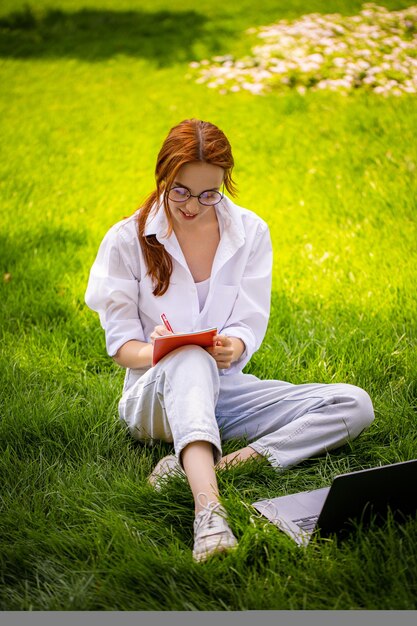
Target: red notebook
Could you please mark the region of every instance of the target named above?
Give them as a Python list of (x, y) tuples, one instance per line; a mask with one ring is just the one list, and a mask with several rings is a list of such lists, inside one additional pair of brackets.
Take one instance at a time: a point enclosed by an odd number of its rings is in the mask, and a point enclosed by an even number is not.
[(154, 341), (152, 366), (156, 365), (160, 359), (170, 352), (180, 347), (187, 345), (197, 345), (203, 347), (209, 347), (213, 345), (213, 338), (217, 333), (217, 328), (204, 329), (204, 330), (186, 333), (176, 333), (159, 337), (157, 337)]

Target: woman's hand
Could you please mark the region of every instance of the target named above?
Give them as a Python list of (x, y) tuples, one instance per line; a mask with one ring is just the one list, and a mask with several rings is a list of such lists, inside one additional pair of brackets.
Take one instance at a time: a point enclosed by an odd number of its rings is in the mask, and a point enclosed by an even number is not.
[(172, 335), (173, 333), (167, 329), (164, 325), (159, 325), (155, 326), (153, 331), (150, 335), (150, 338), (153, 345), (155, 338), (160, 337), (166, 335)]
[(213, 346), (205, 349), (214, 358), (219, 369), (228, 369), (234, 361), (238, 360), (245, 348), (243, 341), (237, 338), (223, 335), (216, 335), (213, 339)]

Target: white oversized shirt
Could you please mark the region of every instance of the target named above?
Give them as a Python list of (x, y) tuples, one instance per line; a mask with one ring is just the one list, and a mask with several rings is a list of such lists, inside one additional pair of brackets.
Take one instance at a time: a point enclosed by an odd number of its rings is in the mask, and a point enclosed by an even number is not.
[(85, 298), (87, 305), (99, 314), (101, 324), (105, 332), (107, 352), (113, 357), (122, 345), (130, 340), (150, 342), (150, 336), (155, 326), (161, 324), (160, 314), (165, 313), (175, 332), (188, 332), (215, 326), (220, 334), (239, 338), (245, 343), (245, 349), (239, 360), (221, 374), (235, 373), (242, 370), (253, 354), (260, 346), (266, 332), (270, 309), (272, 262), (272, 249), (268, 225), (253, 212), (238, 206), (225, 196), (215, 208), (220, 228), (220, 240), (213, 263), (208, 294), (201, 312), (197, 288), (174, 232), (167, 238), (168, 224), (163, 205), (156, 211), (152, 211), (147, 221), (145, 235), (154, 234), (172, 257), (173, 269), (168, 290), (163, 296), (153, 296), (153, 285), (149, 276), (138, 237), (137, 212), (111, 227), (103, 239), (90, 272)]

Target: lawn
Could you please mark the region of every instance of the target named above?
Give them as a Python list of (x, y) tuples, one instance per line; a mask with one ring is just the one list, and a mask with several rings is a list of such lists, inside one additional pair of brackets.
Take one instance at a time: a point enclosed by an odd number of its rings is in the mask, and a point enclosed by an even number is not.
[[(417, 458), (417, 232), (416, 221), (417, 111), (415, 95), (384, 96), (359, 89), (347, 95), (327, 90), (221, 94), (189, 77), (189, 64), (219, 55), (248, 55), (254, 39), (244, 31), (282, 19), (294, 20), (307, 13), (358, 14), (362, 3), (334, 1), (240, 2), (159, 0), (41, 0), (35, 3), (3, 0), (0, 10), (0, 138), (2, 149), (0, 165), (0, 321), (1, 431), (0, 606), (2, 610), (140, 610), (417, 609), (417, 518), (399, 526), (390, 518), (384, 527), (359, 528), (348, 540), (313, 541), (302, 550), (249, 506), (256, 500), (327, 485), (337, 473)], [(260, 377), (303, 382), (348, 382), (365, 388), (373, 399), (376, 417), (371, 427), (350, 445), (278, 474), (266, 463), (251, 462), (219, 474), (219, 484), (239, 546), (236, 553), (199, 565), (191, 558), (193, 510), (191, 492), (178, 478), (159, 494), (147, 486), (146, 477), (169, 446), (143, 447), (129, 439), (117, 420), (117, 406), (125, 373), (106, 354), (99, 319), (83, 304), (87, 277), (99, 244), (110, 225), (133, 212), (152, 188), (156, 154), (170, 127), (189, 116), (210, 120), (224, 130), (233, 145), (239, 204), (255, 211), (270, 224), (274, 250), (272, 313), (264, 343), (244, 370)], [(380, 2), (390, 10), (402, 10), (413, 2)], [(223, 452), (238, 449), (242, 442), (228, 442)]]

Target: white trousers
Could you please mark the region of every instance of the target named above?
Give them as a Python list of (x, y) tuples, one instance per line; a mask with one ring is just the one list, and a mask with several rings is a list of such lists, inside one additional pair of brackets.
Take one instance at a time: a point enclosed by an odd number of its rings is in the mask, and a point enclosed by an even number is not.
[(171, 352), (154, 367), (141, 374), (135, 370), (130, 370), (119, 405), (119, 416), (127, 425), (134, 438), (149, 443), (158, 440), (173, 443), (176, 454), (181, 462), (181, 451), (191, 442), (204, 440), (213, 443), (215, 464), (222, 458), (221, 442), (233, 438), (246, 438), (251, 447), (269, 460), (273, 467), (284, 468), (342, 445), (358, 436), (375, 419), (370, 396), (362, 389), (349, 384), (305, 384), (297, 385), (277, 380), (261, 380), (252, 375), (241, 373), (221, 376), (214, 360), (204, 349), (194, 346), (187, 346)]

